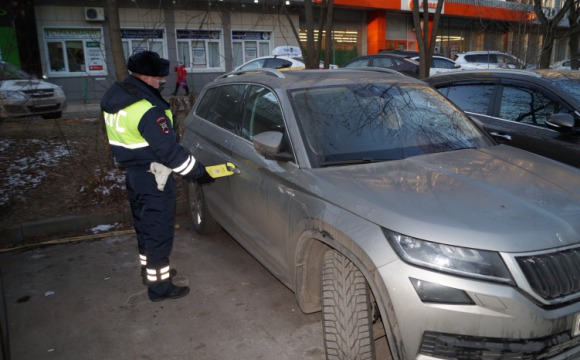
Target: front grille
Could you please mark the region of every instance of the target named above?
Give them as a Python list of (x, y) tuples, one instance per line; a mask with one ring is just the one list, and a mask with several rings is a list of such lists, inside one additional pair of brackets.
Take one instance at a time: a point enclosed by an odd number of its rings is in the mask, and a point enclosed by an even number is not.
[(43, 89), (35, 88), (37, 89), (24, 90), (23, 92), (33, 99), (36, 99), (49, 98), (54, 96), (54, 90), (52, 89)]
[(531, 287), (538, 295), (547, 300), (552, 300), (576, 293), (580, 291), (580, 248), (545, 254), (520, 257), (516, 258), (518, 263)]
[(580, 336), (572, 338), (568, 332), (542, 338), (517, 340), (511, 339), (476, 337), (432, 332), (424, 332), (420, 352), (424, 355), (443, 359), (464, 360), (512, 360), (540, 360), (552, 358), (580, 345)]

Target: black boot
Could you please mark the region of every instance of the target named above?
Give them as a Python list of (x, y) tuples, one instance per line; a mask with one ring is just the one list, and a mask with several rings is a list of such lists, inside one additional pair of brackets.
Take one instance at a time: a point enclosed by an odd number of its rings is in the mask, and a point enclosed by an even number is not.
[(149, 299), (153, 302), (157, 302), (162, 301), (168, 299), (177, 299), (185, 296), (190, 292), (190, 288), (187, 286), (182, 286), (172, 285), (172, 288), (170, 292), (164, 296), (156, 298), (151, 298)]

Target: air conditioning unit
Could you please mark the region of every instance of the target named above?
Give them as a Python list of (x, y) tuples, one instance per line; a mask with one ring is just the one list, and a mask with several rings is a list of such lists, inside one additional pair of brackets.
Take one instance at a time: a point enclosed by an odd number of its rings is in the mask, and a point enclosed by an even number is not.
[(85, 7), (84, 10), (85, 16), (85, 20), (88, 21), (104, 21), (105, 17), (104, 8), (100, 7)]

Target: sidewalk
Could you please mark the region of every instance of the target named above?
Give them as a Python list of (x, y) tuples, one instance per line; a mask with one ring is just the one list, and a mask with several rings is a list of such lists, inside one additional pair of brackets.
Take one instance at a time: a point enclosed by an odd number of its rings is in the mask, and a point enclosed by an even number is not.
[(145, 287), (141, 282), (134, 234), (111, 235), (104, 238), (0, 253), (7, 308), (12, 359), (26, 360), (49, 359), (68, 360), (89, 359), (243, 360), (247, 359), (308, 360), (324, 360), (321, 313), (306, 315), (300, 311), (293, 293), (277, 280), (224, 231), (210, 237), (197, 235), (183, 216), (179, 218), (171, 261), (178, 273), (174, 280), (175, 284), (191, 286), (191, 292), (185, 298), (154, 303), (148, 300)]
[(82, 101), (71, 101), (67, 103), (67, 106), (63, 113), (63, 118), (67, 118), (96, 117), (100, 116), (101, 111), (100, 108), (100, 100), (94, 100), (92, 101), (87, 101), (86, 103)]

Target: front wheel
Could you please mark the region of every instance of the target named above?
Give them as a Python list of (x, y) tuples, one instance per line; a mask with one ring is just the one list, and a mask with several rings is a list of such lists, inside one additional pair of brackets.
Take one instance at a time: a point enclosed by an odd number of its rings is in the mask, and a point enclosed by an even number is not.
[(325, 253), (322, 272), (322, 313), (324, 342), (327, 360), (375, 360), (375, 353), (370, 295), (370, 289), (364, 277), (358, 268), (349, 260), (334, 249)]
[(221, 226), (217, 222), (211, 215), (208, 209), (202, 187), (196, 183), (188, 181), (184, 181), (186, 192), (189, 214), (196, 232), (201, 235), (206, 235), (218, 232), (221, 230)]

